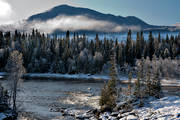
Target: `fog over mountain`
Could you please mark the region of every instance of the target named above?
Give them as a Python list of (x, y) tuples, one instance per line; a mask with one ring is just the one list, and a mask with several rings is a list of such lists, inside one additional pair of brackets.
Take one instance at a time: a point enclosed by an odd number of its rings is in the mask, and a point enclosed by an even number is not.
[(130, 28), (132, 31), (147, 30), (162, 30), (165, 28), (167, 31), (168, 27), (149, 25), (149, 24), (134, 16), (123, 17), (121, 16), (117, 16), (110, 14), (105, 14), (86, 8), (74, 7), (66, 5), (61, 5), (53, 8), (45, 12), (30, 16), (27, 20), (24, 20), (15, 24), (11, 25), (9, 25), (1, 26), (1, 29), (5, 31), (6, 30), (10, 30), (12, 31), (16, 29), (27, 32), (32, 30), (33, 28), (37, 29), (42, 32), (49, 33), (60, 32), (64, 32), (68, 30), (72, 31), (101, 32), (119, 32), (126, 31)]

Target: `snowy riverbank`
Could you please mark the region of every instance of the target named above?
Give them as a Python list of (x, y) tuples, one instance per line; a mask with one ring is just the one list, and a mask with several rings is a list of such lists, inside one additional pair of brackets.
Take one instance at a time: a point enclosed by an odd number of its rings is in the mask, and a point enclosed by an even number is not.
[[(38, 119), (48, 118), (50, 120), (55, 119), (60, 120), (65, 119), (63, 120), (68, 120), (69, 116), (62, 116), (67, 113), (74, 114), (74, 116), (70, 118), (83, 117), (83, 115), (87, 115), (84, 117), (88, 117), (86, 111), (93, 109), (98, 109), (99, 107), (98, 102), (101, 89), (103, 85), (103, 82), (82, 82), (88, 77), (89, 81), (93, 78), (97, 79), (96, 81), (101, 80), (102, 76), (100, 75), (86, 75), (81, 74), (77, 75), (49, 74), (26, 74), (32, 77), (32, 80), (26, 80), (21, 84), (22, 88), (18, 96), (18, 105), (20, 105), (20, 108), (24, 117), (30, 116), (30, 119), (32, 116)], [(175, 95), (180, 96), (180, 91), (179, 87), (171, 87), (170, 85), (174, 85), (179, 80), (175, 80), (169, 79), (171, 80), (161, 80), (169, 84), (162, 83), (165, 85), (169, 85), (170, 87), (162, 87), (166, 97), (159, 99), (150, 99), (144, 107), (140, 108), (134, 108), (134, 110), (130, 112), (120, 113), (123, 111), (118, 111), (118, 113), (102, 113), (100, 118), (113, 118), (113, 116), (118, 115), (122, 120), (127, 118), (129, 119), (134, 117), (143, 119), (144, 118), (154, 119), (158, 118), (163, 120), (167, 120), (171, 119), (178, 120), (179, 113), (180, 109), (180, 97), (175, 97)], [(43, 80), (35, 79), (37, 77), (46, 77), (48, 80)], [(121, 77), (123, 82), (127, 82), (127, 77)], [(77, 81), (71, 82), (75, 79), (82, 79), (81, 82)], [(124, 83), (122, 87), (126, 88), (128, 86)], [(108, 80), (108, 76), (104, 76), (104, 79)], [(5, 73), (0, 73), (3, 76), (8, 74)], [(65, 113), (61, 113), (60, 109), (66, 112)], [(53, 80), (52, 77), (58, 78), (55, 80)], [(68, 78), (63, 80), (63, 77)], [(1, 81), (4, 82), (6, 81)]]
[(172, 97), (166, 97), (159, 99), (151, 99), (147, 100), (144, 106), (145, 107), (138, 108), (140, 107), (134, 107), (133, 111), (122, 113), (122, 111), (117, 112), (116, 114), (114, 113), (110, 113), (106, 112), (100, 115), (100, 118), (102, 118), (102, 120), (110, 119), (113, 120), (119, 119), (120, 120), (180, 120), (180, 97), (174, 96), (170, 96)]
[[(24, 78), (27, 79), (46, 79), (63, 80), (61, 81), (66, 80), (81, 80), (79, 81), (87, 80), (86, 83), (89, 79), (90, 81), (93, 80), (91, 81), (102, 82), (106, 81), (110, 78), (109, 77), (108, 75), (98, 75), (82, 74), (66, 74), (50, 73), (28, 73), (24, 75)], [(161, 82), (162, 85), (165, 86), (180, 86), (180, 79), (162, 79)], [(128, 81), (128, 77), (126, 76), (121, 76), (120, 74), (119, 79), (120, 81), (124, 83), (127, 83)], [(0, 79), (5, 78), (3, 77), (8, 75), (8, 74), (4, 72), (0, 72)], [(135, 77), (132, 81), (133, 82), (135, 81)]]

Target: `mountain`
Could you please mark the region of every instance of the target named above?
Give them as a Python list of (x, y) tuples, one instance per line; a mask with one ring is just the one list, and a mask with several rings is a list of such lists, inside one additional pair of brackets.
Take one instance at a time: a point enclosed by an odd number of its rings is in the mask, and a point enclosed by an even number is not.
[(56, 18), (58, 16), (64, 15), (69, 16), (85, 16), (89, 18), (97, 20), (101, 20), (110, 22), (114, 23), (118, 25), (131, 26), (138, 26), (142, 28), (143, 29), (152, 28), (156, 28), (157, 26), (150, 25), (138, 18), (134, 16), (123, 17), (121, 16), (117, 16), (110, 14), (105, 14), (98, 12), (97, 11), (86, 8), (74, 7), (67, 5), (59, 5), (61, 6), (57, 6), (45, 12), (30, 16), (27, 21), (32, 21), (36, 20), (43, 21), (47, 21), (51, 19)]
[(129, 16), (125, 17), (121, 16), (117, 16), (112, 14), (106, 14), (90, 9), (87, 8), (75, 7), (67, 5), (61, 5), (53, 8), (44, 12), (37, 14), (31, 16), (25, 20), (15, 23), (16, 24), (6, 25), (0, 26), (0, 30), (5, 31), (12, 31), (16, 29), (20, 31), (27, 32), (31, 32), (32, 29), (37, 29), (41, 32), (50, 33), (55, 33), (57, 34), (66, 32), (68, 30), (81, 33), (86, 33), (107, 32), (125, 32), (129, 30), (130, 29), (133, 31), (141, 31), (139, 30), (148, 31), (155, 31), (159, 32), (174, 31), (180, 31), (180, 29), (179, 25), (177, 26), (159, 26), (151, 25), (138, 18), (134, 16)]

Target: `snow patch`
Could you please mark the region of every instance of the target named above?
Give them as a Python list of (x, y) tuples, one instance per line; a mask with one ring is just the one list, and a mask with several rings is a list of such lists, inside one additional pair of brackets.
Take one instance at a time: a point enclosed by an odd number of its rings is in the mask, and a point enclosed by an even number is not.
[(140, 118), (141, 119), (146, 119), (144, 118), (152, 119), (165, 120), (180, 119), (180, 118), (177, 118), (180, 113), (180, 97), (174, 96), (170, 96), (172, 97), (166, 97), (159, 99), (151, 101), (150, 101), (149, 105), (144, 106), (146, 107), (139, 108), (134, 110), (134, 112), (136, 112)]

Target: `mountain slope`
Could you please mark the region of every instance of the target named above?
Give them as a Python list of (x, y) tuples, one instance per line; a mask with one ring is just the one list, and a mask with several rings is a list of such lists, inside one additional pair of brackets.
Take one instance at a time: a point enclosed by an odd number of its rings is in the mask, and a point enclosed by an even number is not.
[(37, 29), (41, 32), (50, 33), (57, 33), (55, 34), (63, 33), (69, 30), (73, 32), (86, 33), (91, 33), (104, 32), (109, 33), (126, 32), (130, 29), (133, 31), (141, 31), (139, 30), (148, 31), (155, 31), (159, 32), (174, 31), (180, 31), (180, 27), (174, 26), (159, 26), (151, 25), (138, 18), (134, 16), (130, 16), (124, 17), (120, 16), (116, 16), (112, 14), (107, 14), (101, 13), (97, 11), (86, 8), (75, 7), (67, 5), (61, 5), (53, 8), (47, 11), (37, 14), (31, 16), (27, 19), (20, 22), (8, 25), (4, 25), (0, 26), (0, 30), (7, 31), (12, 31), (16, 29), (20, 31), (27, 32), (31, 31), (33, 29)]
[(29, 17), (27, 21), (32, 21), (36, 20), (45, 21), (55, 18), (58, 16), (64, 15), (69, 16), (85, 16), (89, 18), (97, 20), (101, 20), (110, 22), (115, 23), (119, 25), (135, 26), (139, 26), (143, 29), (156, 27), (151, 25), (150, 25), (146, 23), (140, 19), (136, 17), (132, 16), (125, 17), (112, 15), (113, 14), (105, 14), (86, 8), (74, 7), (66, 5), (62, 5), (55, 7), (45, 12), (34, 15)]

